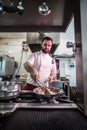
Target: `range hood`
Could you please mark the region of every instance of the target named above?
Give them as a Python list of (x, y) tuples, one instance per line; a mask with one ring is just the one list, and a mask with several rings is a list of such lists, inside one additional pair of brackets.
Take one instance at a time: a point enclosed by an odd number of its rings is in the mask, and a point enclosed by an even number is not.
[(29, 47), (29, 48), (31, 51), (32, 52), (40, 51), (41, 49), (41, 42), (44, 37), (47, 36), (51, 37), (53, 39), (53, 43), (52, 48), (50, 53), (53, 54), (54, 54), (54, 53), (58, 46), (60, 42), (60, 34), (58, 33), (48, 33), (36, 32), (38, 33), (34, 32), (36, 33), (32, 32), (33, 33), (29, 32), (31, 33), (27, 33), (27, 43)]
[[(41, 49), (41, 44), (28, 44), (29, 47), (32, 53), (33, 52), (40, 51)], [(51, 49), (50, 54), (54, 54), (54, 53), (56, 50), (59, 44), (53, 44)]]

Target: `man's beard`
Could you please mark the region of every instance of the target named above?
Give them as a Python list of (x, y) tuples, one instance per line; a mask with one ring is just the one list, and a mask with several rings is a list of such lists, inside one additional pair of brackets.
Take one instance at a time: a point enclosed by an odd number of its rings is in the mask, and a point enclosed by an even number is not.
[(42, 49), (42, 52), (47, 54), (47, 53), (51, 52), (49, 50), (47, 51), (44, 49)]

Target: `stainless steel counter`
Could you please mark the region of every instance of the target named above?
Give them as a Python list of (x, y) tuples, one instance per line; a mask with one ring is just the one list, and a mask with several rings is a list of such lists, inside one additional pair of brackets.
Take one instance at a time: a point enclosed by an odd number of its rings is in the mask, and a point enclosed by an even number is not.
[(37, 108), (38, 109), (61, 109), (59, 108), (63, 109), (74, 108), (78, 108), (76, 104), (74, 103), (66, 103), (52, 104), (47, 104), (33, 103), (0, 103), (0, 114), (3, 114), (1, 115), (8, 113), (12, 113), (13, 112), (18, 108), (25, 108), (32, 109), (30, 108), (35, 109)]

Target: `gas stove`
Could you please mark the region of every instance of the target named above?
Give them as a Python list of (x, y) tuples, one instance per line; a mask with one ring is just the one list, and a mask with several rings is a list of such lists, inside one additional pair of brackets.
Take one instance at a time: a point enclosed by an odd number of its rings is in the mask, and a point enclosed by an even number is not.
[(30, 109), (61, 109), (59, 108), (64, 109), (68, 109), (77, 108), (77, 105), (70, 100), (68, 100), (67, 96), (63, 95), (64, 94), (56, 96), (52, 98), (43, 98), (39, 96), (38, 96), (32, 92), (30, 91), (22, 91), (18, 96), (14, 97), (0, 99), (0, 111), (1, 117), (4, 116), (9, 115), (10, 112), (10, 114), (13, 113), (16, 109), (20, 108), (25, 109), (25, 108)]
[(31, 91), (26, 91), (24, 90), (20, 92), (19, 95), (10, 97), (6, 98), (8, 97), (4, 98), (0, 98), (0, 102), (11, 103), (34, 103), (47, 104), (51, 104), (66, 103), (71, 103), (74, 101), (68, 100), (68, 97), (64, 94), (60, 94), (52, 98), (44, 97), (44, 98), (39, 95), (37, 95)]

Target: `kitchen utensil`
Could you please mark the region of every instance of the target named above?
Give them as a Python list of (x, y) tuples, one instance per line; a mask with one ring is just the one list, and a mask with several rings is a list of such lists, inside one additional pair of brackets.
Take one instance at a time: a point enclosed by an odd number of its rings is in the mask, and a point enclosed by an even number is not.
[(14, 81), (1, 81), (0, 84), (0, 101), (2, 99), (6, 99), (15, 97), (19, 95), (20, 91), (20, 84)]
[[(58, 95), (59, 93), (60, 95), (60, 89), (55, 87), (47, 87), (51, 92), (52, 93), (45, 94), (42, 89), (41, 87), (38, 87), (34, 89), (33, 92), (37, 95), (41, 96), (42, 97), (51, 98)], [(53, 94), (52, 92), (53, 90)], [(55, 92), (54, 93), (54, 91), (55, 91)]]
[(46, 79), (44, 82), (41, 82), (39, 79), (37, 82), (41, 88), (42, 87), (47, 86), (48, 88), (48, 83)]

